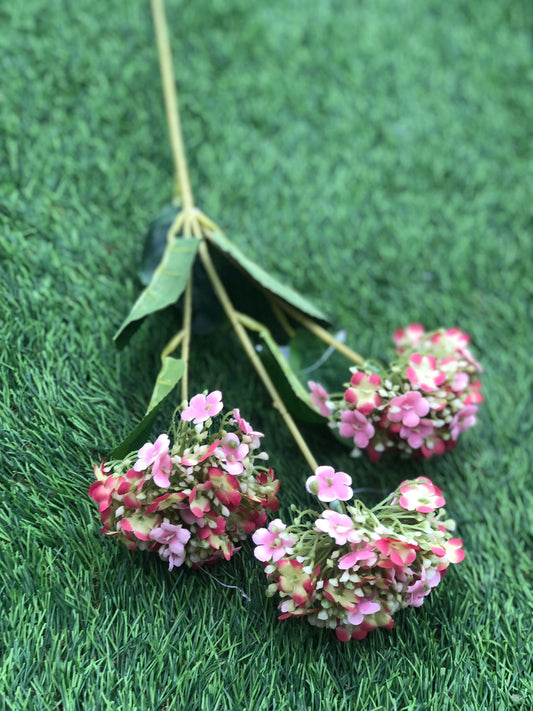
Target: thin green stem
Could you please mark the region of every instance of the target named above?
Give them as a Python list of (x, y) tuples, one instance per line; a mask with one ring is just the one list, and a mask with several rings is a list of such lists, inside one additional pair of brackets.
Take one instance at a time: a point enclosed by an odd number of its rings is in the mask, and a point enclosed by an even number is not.
[(163, 363), (166, 357), (170, 355), (174, 350), (176, 350), (182, 341), (185, 335), (183, 328), (174, 336), (172, 338), (166, 345), (161, 354), (161, 359)]
[(189, 366), (190, 345), (191, 337), (192, 307), (192, 299), (193, 277), (191, 273), (184, 293), (183, 310), (183, 331), (184, 335), (182, 343), (181, 357), (184, 362), (184, 370), (181, 382), (181, 393), (183, 401), (188, 400)]
[(364, 365), (365, 359), (359, 354), (333, 337), (328, 331), (320, 326), (312, 320), (293, 307), (280, 299), (278, 302), (281, 308), (292, 318), (300, 323), (309, 331), (318, 338), (327, 344), (333, 347), (350, 360), (358, 365)]
[(199, 246), (199, 252), (201, 260), (215, 292), (243, 347), (252, 364), (273, 400), (274, 407), (278, 410), (306, 460), (313, 472), (318, 468), (318, 464), (292, 418), (288, 412), (277, 390), (263, 364), (259, 358), (251, 341), (217, 273), (210, 256), (206, 242), (202, 241)]

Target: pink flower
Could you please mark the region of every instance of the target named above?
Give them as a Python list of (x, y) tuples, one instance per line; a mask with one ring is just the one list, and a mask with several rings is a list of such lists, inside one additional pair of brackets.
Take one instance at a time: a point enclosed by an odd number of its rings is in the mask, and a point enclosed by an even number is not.
[(215, 454), (221, 462), (221, 465), (229, 474), (236, 475), (242, 474), (244, 467), (242, 463), (249, 452), (249, 446), (241, 442), (238, 436), (232, 432), (224, 436), (220, 442), (222, 446), (215, 449)]
[(396, 567), (402, 568), (411, 564), (416, 558), (416, 550), (420, 549), (416, 545), (397, 540), (384, 537), (377, 540), (375, 543), (376, 548), (381, 552), (382, 556), (378, 564), (381, 568)]
[(354, 522), (348, 515), (339, 513), (332, 510), (327, 510), (322, 513), (321, 517), (316, 520), (315, 525), (317, 529), (326, 533), (335, 540), (338, 545), (343, 545), (348, 541), (359, 542), (359, 536), (354, 526)]
[(432, 589), (426, 581), (426, 571), (423, 565), (421, 567), (419, 577), (415, 578), (414, 582), (407, 587), (407, 596), (404, 598), (407, 605), (415, 607), (420, 607), (423, 603), (425, 598)]
[(410, 366), (406, 370), (406, 375), (409, 381), (417, 387), (427, 392), (431, 392), (438, 389), (439, 386), (443, 384), (446, 379), (446, 374), (436, 368), (436, 360), (434, 356), (415, 353), (409, 357)]
[(421, 513), (429, 513), (445, 505), (445, 500), (440, 489), (436, 486), (426, 477), (418, 477), (414, 482), (410, 482), (400, 485), (400, 490), (401, 496), (399, 500), (399, 505), (404, 509)]
[(476, 361), (472, 354), (468, 348), (464, 347), (459, 352), (461, 358), (465, 360), (479, 372), (483, 372), (483, 369), (480, 363)]
[(471, 384), (467, 392), (467, 396), (464, 401), (465, 405), (475, 404), (483, 402), (483, 397), (480, 392), (481, 387), (481, 383), (479, 380)]
[[(212, 488), (212, 482), (207, 482), (204, 484), (200, 484), (192, 489), (189, 495), (189, 504), (190, 510), (196, 519), (203, 519), (204, 515), (210, 511), (211, 511), (211, 506), (210, 501), (205, 492)], [(193, 522), (184, 515), (185, 511), (181, 511), (182, 518), (188, 523)]]
[(450, 423), (450, 428), (452, 440), (456, 441), (461, 433), (468, 429), (476, 424), (476, 419), (475, 415), (478, 409), (477, 405), (468, 405), (459, 410)]
[(262, 528), (256, 530), (252, 537), (253, 542), (257, 545), (254, 551), (254, 556), (259, 560), (263, 562), (272, 561), (277, 562), (284, 556), (288, 549), (291, 549), (296, 543), (296, 539), (293, 535), (284, 533), (286, 526), (280, 519), (275, 519), (269, 524), (268, 529)]
[(168, 488), (170, 484), (169, 476), (172, 469), (172, 462), (168, 454), (170, 442), (167, 434), (161, 434), (153, 445), (151, 442), (146, 443), (138, 452), (138, 459), (133, 468), (137, 472), (145, 471), (151, 465), (152, 471), (153, 479), (157, 486), (164, 488)]
[(435, 344), (442, 344), (450, 352), (460, 351), (466, 347), (470, 341), (470, 337), (459, 329), (457, 328), (453, 328), (445, 331), (446, 332), (439, 331), (432, 336), (431, 341)]
[(406, 440), (412, 449), (419, 449), (423, 444), (425, 439), (432, 436), (434, 432), (434, 424), (430, 419), (424, 418), (421, 419), (416, 427), (410, 427), (402, 426), (399, 433), (401, 438)]
[(209, 480), (213, 485), (216, 499), (226, 506), (234, 508), (240, 505), (242, 498), (239, 488), (239, 482), (234, 476), (215, 467), (211, 467), (208, 471), (208, 476)]
[(377, 561), (376, 549), (369, 542), (362, 542), (355, 545), (351, 544), (351, 552), (348, 553), (339, 558), (338, 566), (340, 570), (347, 570), (351, 568), (359, 567), (359, 562), (363, 561), (363, 567), (372, 567)]
[(393, 337), (397, 352), (402, 353), (405, 351), (405, 347), (414, 346), (418, 344), (422, 340), (425, 330), (423, 326), (417, 322), (404, 328), (399, 329), (394, 332)]
[(232, 411), (237, 424), (243, 433), (251, 437), (255, 440), (260, 438), (264, 436), (263, 433), (254, 431), (252, 427), (240, 414), (240, 410), (236, 408)]
[(117, 521), (116, 528), (123, 531), (128, 539), (132, 541), (138, 539), (145, 542), (150, 540), (150, 534), (153, 529), (161, 520), (161, 516), (156, 514), (152, 515), (148, 515), (136, 512), (127, 518), (123, 518)]
[(352, 481), (350, 476), (343, 472), (337, 472), (330, 466), (319, 466), (314, 474), (306, 480), (306, 490), (317, 496), (320, 501), (325, 502), (331, 502), (336, 500), (345, 501), (351, 499), (353, 495), (353, 491), (350, 487)]
[(203, 422), (211, 417), (215, 417), (222, 409), (223, 405), (222, 400), (222, 393), (219, 391), (214, 391), (206, 396), (203, 394), (194, 395), (191, 399), (187, 408), (185, 408), (181, 414), (181, 419), (185, 421), (193, 421), (193, 424), (198, 424)]
[(372, 413), (375, 408), (381, 405), (381, 398), (377, 392), (381, 386), (381, 379), (379, 375), (372, 374), (368, 375), (362, 372), (354, 372), (351, 378), (351, 386), (345, 392), (344, 396), (347, 402), (354, 405), (363, 415), (368, 415)]
[(387, 415), (388, 419), (392, 422), (401, 422), (407, 427), (414, 427), (418, 425), (421, 418), (428, 414), (430, 406), (427, 400), (418, 391), (410, 391), (403, 395), (396, 397), (391, 400)]
[(169, 545), (169, 546), (173, 552), (179, 552), (189, 540), (191, 536), (191, 532), (179, 525), (174, 525), (169, 523), (168, 519), (165, 518), (161, 524), (156, 528), (152, 529), (150, 536), (151, 539), (163, 544)]
[(99, 505), (98, 509), (100, 513), (104, 513), (110, 508), (113, 496), (120, 484), (120, 481), (112, 476), (107, 476), (103, 471), (103, 464), (98, 467), (94, 466), (95, 476), (98, 469), (106, 479), (99, 479), (91, 484), (88, 491), (89, 496)]
[(369, 599), (361, 598), (357, 605), (356, 609), (353, 611), (348, 613), (347, 618), (348, 622), (353, 625), (358, 625), (362, 623), (365, 615), (375, 614), (381, 610), (381, 605), (373, 600)]
[(460, 392), (468, 386), (469, 382), (469, 375), (464, 372), (459, 372), (455, 375), (452, 387), (453, 392)]
[(169, 560), (169, 572), (175, 567), (181, 566), (185, 561), (185, 544), (191, 539), (191, 532), (180, 525), (174, 525), (169, 523), (168, 519), (164, 519), (160, 526), (153, 529), (150, 533), (150, 538), (164, 546), (159, 552), (161, 558)]
[(329, 395), (325, 388), (320, 384), (310, 380), (307, 384), (311, 392), (310, 397), (312, 403), (315, 407), (324, 417), (328, 417), (332, 412), (332, 408), (327, 403), (329, 399)]
[(469, 379), (469, 374), (459, 369), (460, 367), (459, 361), (454, 357), (447, 357), (440, 361), (438, 366), (441, 371), (445, 372), (448, 381), (451, 385), (451, 389), (456, 393), (462, 391), (468, 386), (470, 378)]
[(342, 437), (353, 438), (356, 446), (362, 449), (368, 446), (370, 440), (375, 433), (374, 427), (366, 418), (363, 414), (356, 410), (345, 410), (341, 416), (341, 424), (339, 428), (339, 432)]
[(293, 559), (279, 559), (278, 568), (280, 575), (278, 584), (281, 591), (291, 596), (296, 606), (304, 606), (313, 592), (314, 586), (309, 575), (303, 571), (303, 564)]
[(420, 449), (422, 454), (425, 458), (429, 458), (435, 454), (440, 455), (444, 454), (447, 448), (446, 442), (436, 434), (435, 430), (432, 435), (426, 437)]
[(213, 454), (220, 443), (220, 440), (216, 440), (209, 445), (202, 445), (194, 447), (192, 451), (185, 450), (184, 454), (182, 456), (176, 455), (173, 460), (179, 463), (186, 467), (195, 466), (209, 458)]
[(459, 539), (455, 538), (449, 540), (444, 543), (444, 546), (446, 550), (447, 557), (450, 562), (455, 564), (460, 562), (465, 558), (465, 553), (462, 549), (463, 542)]

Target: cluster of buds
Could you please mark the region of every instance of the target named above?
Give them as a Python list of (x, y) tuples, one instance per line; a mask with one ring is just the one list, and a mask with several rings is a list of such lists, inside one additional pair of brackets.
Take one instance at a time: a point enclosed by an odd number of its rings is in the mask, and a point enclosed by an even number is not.
[(339, 640), (362, 639), (371, 631), (379, 627), (390, 629), (394, 624), (393, 615), (397, 610), (410, 606), (419, 607), (431, 590), (439, 584), (450, 563), (459, 563), (464, 557), (461, 540), (450, 537), (455, 522), (444, 519), (442, 492), (429, 479), (422, 477), (404, 482), (382, 502), (370, 510), (359, 501), (352, 500), (351, 478), (345, 472), (335, 472), (331, 466), (321, 466), (307, 481), (307, 489), (328, 505), (322, 513), (307, 511), (299, 515), (294, 524), (287, 526), (278, 518), (254, 533), (255, 557), (263, 562), (269, 585), (266, 595), (281, 597), (279, 619), (306, 616), (311, 625), (334, 629)]
[(218, 417), (223, 407), (221, 392), (196, 394), (175, 417), (169, 436), (161, 433), (154, 443), (149, 442), (122, 460), (96, 466), (94, 470), (97, 481), (90, 486), (89, 495), (98, 505), (104, 534), (113, 536), (133, 550), (148, 550), (158, 553), (169, 565), (169, 569), (185, 564), (193, 568), (222, 559), (229, 560), (237, 549), (235, 545), (266, 522), (266, 509), (276, 510), (280, 507), (276, 497), (280, 482), (275, 479), (273, 470), (265, 465), (268, 455), (260, 450), (262, 433), (254, 431), (237, 409)]
[(468, 349), (470, 337), (458, 329), (441, 329), (427, 333), (419, 323), (394, 332), (397, 360), (391, 364), (388, 372), (378, 373), (371, 363), (361, 369), (351, 368), (352, 376), (343, 393), (331, 396), (322, 385), (309, 380), (312, 403), (321, 414), (329, 419), (330, 426), (339, 432), (341, 437), (351, 439), (355, 447), (352, 454), (357, 455), (364, 449), (372, 461), (378, 461), (384, 451), (394, 449), (424, 457), (441, 454), (454, 447), (460, 434), (475, 424), (478, 405), (483, 399), (480, 389), (479, 373), (483, 371)]

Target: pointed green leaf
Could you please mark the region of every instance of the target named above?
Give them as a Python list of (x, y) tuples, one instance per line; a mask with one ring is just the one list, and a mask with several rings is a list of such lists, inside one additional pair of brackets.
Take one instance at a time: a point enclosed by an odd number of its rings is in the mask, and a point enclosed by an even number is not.
[(282, 399), (290, 413), (296, 418), (309, 423), (324, 424), (324, 418), (312, 408), (308, 391), (296, 375), (269, 332), (265, 330), (258, 333), (262, 346), (260, 355)]
[(185, 361), (168, 356), (164, 360), (162, 367), (158, 374), (150, 402), (147, 409), (147, 414), (160, 405), (164, 399), (168, 396), (183, 376), (185, 368)]
[(325, 325), (329, 325), (329, 319), (321, 310), (292, 288), (283, 284), (248, 257), (222, 233), (208, 233), (207, 238), (216, 248), (222, 252), (252, 280), (264, 290), (282, 299), (308, 317)]
[(185, 369), (185, 361), (170, 357), (166, 357), (162, 367), (157, 377), (156, 382), (146, 414), (135, 428), (114, 450), (111, 455), (111, 459), (122, 459), (129, 453), (142, 445), (146, 440), (147, 434), (157, 414), (167, 400), (182, 377)]
[(174, 237), (167, 246), (160, 263), (153, 274), (149, 284), (142, 292), (133, 306), (129, 314), (115, 335), (116, 344), (121, 347), (128, 341), (138, 322), (146, 316), (169, 306), (177, 301), (186, 287), (198, 248), (199, 240), (192, 238)]

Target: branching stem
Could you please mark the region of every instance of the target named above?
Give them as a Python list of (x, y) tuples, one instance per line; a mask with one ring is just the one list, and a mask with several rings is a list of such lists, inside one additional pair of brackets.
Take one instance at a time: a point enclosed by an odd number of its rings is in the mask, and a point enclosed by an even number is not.
[(302, 313), (285, 302), (279, 301), (280, 307), (292, 318), (300, 323), (309, 331), (318, 338), (327, 344), (333, 347), (350, 360), (358, 365), (364, 365), (365, 359), (359, 354), (333, 337), (328, 331), (320, 326)]
[(215, 292), (245, 351), (261, 380), (272, 398), (274, 406), (280, 413), (284, 421), (313, 472), (317, 469), (318, 465), (315, 459), (291, 416), (288, 412), (277, 390), (259, 357), (248, 334), (242, 324), (238, 314), (233, 305), (217, 273), (208, 250), (207, 243), (203, 240), (198, 247), (201, 260)]

